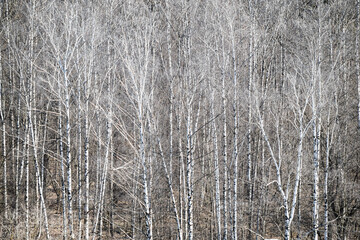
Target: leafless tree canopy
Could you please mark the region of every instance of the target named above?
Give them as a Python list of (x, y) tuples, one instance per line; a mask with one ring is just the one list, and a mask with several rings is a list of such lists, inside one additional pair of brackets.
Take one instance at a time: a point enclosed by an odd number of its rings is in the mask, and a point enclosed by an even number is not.
[(360, 239), (360, 0), (198, 0), (93, 0), (2, 0), (0, 7), (0, 239), (219, 239), (312, 239), (317, 240)]

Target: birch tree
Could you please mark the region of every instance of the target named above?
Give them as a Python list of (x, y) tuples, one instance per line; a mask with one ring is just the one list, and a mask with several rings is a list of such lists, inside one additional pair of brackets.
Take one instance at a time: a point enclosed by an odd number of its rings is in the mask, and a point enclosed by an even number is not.
[(35, 97), (36, 90), (35, 77), (35, 66), (34, 68), (35, 60), (35, 54), (34, 52), (35, 48), (35, 44), (34, 42), (36, 29), (35, 26), (35, 22), (36, 14), (35, 16), (36, 5), (36, 1), (32, 1), (30, 7), (30, 22), (29, 57), (28, 74), (29, 74), (28, 78), (26, 82), (25, 89), (26, 94), (25, 99), (27, 111), (27, 115), (29, 127), (29, 133), (31, 137), (33, 149), (35, 170), (36, 180), (36, 185), (39, 189), (41, 209), (44, 213), (44, 220), (46, 235), (47, 240), (50, 238), (49, 231), (48, 223), (47, 212), (44, 195), (43, 186), (43, 181), (41, 181), (40, 168), (38, 157), (38, 143), (36, 127), (36, 115), (33, 116), (33, 110), (36, 106)]
[[(154, 23), (144, 7), (144, 6), (139, 5), (143, 19), (146, 24), (143, 29), (137, 28), (133, 29), (129, 29), (131, 33), (123, 43), (121, 52), (122, 60), (126, 68), (128, 79), (126, 79), (126, 86), (129, 97), (132, 102), (136, 116), (136, 122), (138, 129), (138, 150), (137, 154), (142, 166), (143, 201), (144, 201), (146, 228), (146, 239), (153, 239), (153, 218), (150, 194), (151, 192), (151, 188), (149, 188), (149, 181), (150, 175), (148, 161), (149, 156), (147, 152), (146, 132), (147, 106), (149, 99), (149, 87), (147, 83), (149, 76), (149, 70), (152, 66), (151, 59), (151, 53), (153, 33), (152, 30)], [(128, 21), (129, 27), (133, 24)], [(131, 51), (134, 47), (137, 51)]]
[(222, 235), (221, 226), (221, 213), (220, 192), (220, 177), (219, 162), (218, 143), (217, 132), (215, 112), (214, 107), (215, 109), (215, 99), (215, 88), (213, 85), (213, 89), (211, 95), (211, 110), (212, 126), (212, 130), (213, 152), (214, 169), (215, 185), (215, 196), (216, 214), (217, 228), (218, 234), (217, 232), (218, 237), (216, 237), (220, 240)]
[[(4, 218), (7, 219), (8, 217), (8, 202), (7, 183), (7, 162), (6, 157), (7, 159), (6, 146), (6, 133), (5, 112), (5, 100), (3, 95), (5, 82), (3, 78), (2, 62), (2, 53), (0, 53), (0, 106), (0, 111), (2, 126), (2, 148), (3, 170), (3, 174), (4, 194), (3, 192), (4, 200)], [(4, 4), (2, 1), (0, 9), (0, 19), (4, 19), (3, 18), (2, 14), (4, 6)], [(1, 30), (3, 30), (3, 26)]]
[[(299, 84), (294, 77), (290, 77), (290, 83), (293, 90), (294, 99), (291, 100), (293, 104), (292, 109), (294, 118), (293, 123), (298, 134), (297, 138), (297, 153), (294, 157), (296, 160), (296, 168), (294, 173), (295, 179), (292, 188), (289, 182), (287, 184), (283, 183), (283, 179), (286, 179), (281, 168), (283, 160), (282, 158), (284, 149), (281, 148), (280, 143), (281, 136), (279, 134), (279, 116), (274, 116), (275, 131), (276, 135), (275, 136), (276, 142), (273, 144), (265, 127), (264, 117), (260, 112), (259, 108), (256, 108), (257, 113), (257, 117), (259, 120), (258, 124), (268, 148), (271, 158), (275, 168), (276, 178), (272, 181), (277, 187), (282, 200), (282, 205), (284, 208), (284, 239), (291, 239), (291, 225), (293, 221), (297, 204), (297, 197), (302, 174), (303, 146), (303, 141), (306, 135), (306, 133), (309, 127), (309, 122), (306, 123), (305, 112), (309, 104), (310, 98), (309, 92), (305, 90), (305, 94), (301, 94), (302, 90), (297, 85)], [(265, 99), (261, 100), (257, 98), (255, 99), (257, 106), (261, 105)], [(275, 153), (275, 148), (279, 152)]]

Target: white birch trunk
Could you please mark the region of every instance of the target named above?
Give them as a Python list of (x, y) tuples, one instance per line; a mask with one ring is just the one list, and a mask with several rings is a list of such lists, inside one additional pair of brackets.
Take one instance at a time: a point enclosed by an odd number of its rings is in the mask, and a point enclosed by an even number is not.
[[(108, 86), (107, 91), (109, 99), (108, 100), (109, 114), (107, 120), (107, 126), (108, 154), (107, 158), (109, 162), (110, 173), (109, 180), (109, 190), (110, 200), (109, 205), (110, 203), (109, 210), (110, 208), (109, 215), (109, 231), (112, 238), (114, 234), (114, 221), (113, 217), (114, 207), (113, 184), (113, 165), (114, 161), (113, 154), (113, 105), (114, 88), (115, 86), (113, 83), (113, 75), (112, 65), (115, 61), (115, 56), (110, 53), (114, 49), (113, 42), (108, 39), (107, 44), (108, 66), (108, 71), (109, 71), (107, 81)], [(110, 6), (106, 9), (110, 12), (108, 14), (111, 22), (108, 22), (109, 28), (113, 27), (113, 21), (112, 23), (113, 15), (113, 2), (109, 2)], [(114, 36), (111, 34), (111, 39)]]
[(65, 103), (64, 101), (65, 109), (66, 121), (65, 125), (66, 147), (66, 166), (67, 190), (67, 194), (68, 216), (68, 225), (70, 238), (72, 239), (74, 238), (73, 229), (73, 224), (72, 201), (72, 171), (71, 142), (71, 137), (70, 114), (70, 89), (69, 80), (67, 74), (67, 62), (68, 61), (64, 60), (63, 65), (60, 63), (62, 70), (64, 79), (65, 97)]
[[(45, 115), (43, 133), (43, 140), (41, 152), (41, 156), (40, 177), (41, 182), (40, 182), (42, 190), (44, 205), (45, 207), (46, 199), (47, 179), (48, 161), (49, 163), (49, 161), (46, 149), (47, 132), (48, 128), (48, 119), (49, 107), (49, 103), (47, 103), (47, 107)], [(45, 224), (45, 230), (48, 229), (47, 216), (46, 212), (43, 209), (43, 212), (41, 212), (41, 215), (44, 211)], [(42, 215), (40, 217), (42, 220)]]
[(249, 47), (249, 70), (248, 93), (248, 123), (247, 142), (248, 146), (247, 153), (247, 164), (248, 162), (247, 171), (247, 178), (248, 210), (247, 208), (248, 214), (248, 239), (251, 240), (252, 238), (252, 230), (253, 198), (252, 193), (253, 195), (253, 186), (252, 181), (253, 183), (252, 174), (253, 165), (252, 154), (252, 129), (251, 131), (252, 123), (252, 99), (254, 78), (255, 66), (256, 61), (255, 30), (255, 19), (253, 6), (253, 0), (249, 0), (249, 8), (251, 20), (250, 32)]
[(233, 206), (232, 239), (237, 240), (238, 238), (238, 231), (237, 224), (238, 211), (237, 213), (238, 208), (237, 204), (238, 200), (238, 148), (238, 117), (237, 94), (237, 81), (238, 83), (237, 76), (236, 56), (235, 41), (234, 30), (235, 29), (231, 28), (232, 58), (233, 75), (234, 93), (232, 106), (233, 108), (234, 128), (233, 145), (234, 143), (233, 150), (233, 161), (234, 165), (233, 180), (233, 193), (234, 191), (233, 200)]
[(0, 55), (0, 76), (1, 80), (0, 85), (0, 110), (2, 126), (2, 150), (3, 168), (3, 172), (4, 196), (3, 194), (4, 200), (4, 218), (7, 219), (8, 217), (8, 201), (7, 182), (7, 157), (6, 136), (6, 129), (5, 116), (5, 112), (4, 107), (5, 109), (5, 103), (3, 93), (3, 82), (4, 82), (1, 76), (2, 75), (1, 58), (1, 53)]
[(192, 126), (191, 128), (192, 122), (192, 111), (191, 109), (192, 107), (188, 98), (187, 103), (187, 111), (186, 136), (187, 140), (186, 151), (186, 181), (187, 203), (187, 222), (188, 236), (188, 240), (192, 240), (193, 238), (193, 165), (194, 163), (192, 157)]
[(167, 26), (167, 31), (166, 35), (167, 43), (167, 52), (169, 68), (168, 77), (170, 84), (170, 107), (169, 118), (170, 132), (169, 136), (170, 144), (169, 167), (169, 174), (170, 180), (172, 183), (172, 172), (173, 152), (173, 121), (174, 101), (174, 93), (173, 84), (174, 86), (173, 71), (172, 55), (171, 44), (171, 35), (170, 31), (171, 27), (170, 21), (171, 17), (171, 13), (170, 8), (168, 5), (168, 1), (169, 0), (165, 1), (167, 12), (167, 19), (168, 17)]
[[(5, 166), (6, 160), (6, 141), (5, 137), (6, 129), (4, 122), (5, 101), (3, 99), (3, 85), (0, 91), (1, 96), (0, 98), (2, 102), (1, 111), (3, 121), (3, 137), (4, 141), (3, 146), (4, 166), (4, 170), (7, 170), (7, 166)], [(6, 35), (6, 43), (9, 48), (11, 44), (10, 41), (10, 32), (9, 9), (9, 4), (8, 0), (6, 0), (5, 3)], [(7, 171), (4, 171), (4, 199), (5, 211), (4, 215), (6, 219), (8, 214), (7, 191), (7, 177)], [(11, 62), (11, 54), (9, 50), (8, 57), (10, 71), (9, 76), (11, 80), (12, 84), (11, 89), (11, 94), (14, 100), (15, 85), (14, 76), (12, 69)], [(3, 72), (2, 67), (2, 55), (0, 52), (0, 79), (1, 77), (0, 83), (1, 85), (5, 82), (2, 77)], [(12, 161), (14, 167), (15, 161), (15, 147), (14, 149), (15, 141), (14, 136), (12, 142), (13, 143), (12, 148)], [(13, 109), (11, 117), (12, 134), (14, 134), (14, 126), (13, 128), (14, 120), (14, 113), (15, 109)], [(15, 170), (15, 184), (17, 184), (16, 174), (18, 173), (17, 162), (16, 163), (15, 169), (13, 166), (13, 170)], [(17, 218), (14, 220), (17, 221)], [(3, 9), (3, 5), (1, 9)], [(1, 19), (1, 13), (0, 16)]]
[[(35, 102), (35, 98), (36, 98), (35, 94), (34, 67), (34, 60), (35, 62), (34, 53), (34, 34), (35, 30), (34, 21), (36, 8), (35, 4), (37, 3), (34, 0), (31, 4), (32, 8), (31, 11), (30, 28), (31, 28), (30, 33), (30, 57), (29, 55), (30, 63), (29, 74), (30, 79), (27, 81), (25, 93), (26, 93), (25, 99), (27, 108), (27, 115), (29, 127), (29, 134), (31, 134), (34, 157), (34, 160), (36, 179), (37, 182), (36, 187), (38, 191), (40, 199), (40, 207), (44, 213), (44, 220), (46, 235), (47, 240), (50, 238), (48, 224), (47, 214), (43, 191), (43, 184), (41, 178), (40, 169), (38, 159), (38, 145), (36, 123), (37, 125), (36, 115), (33, 116), (33, 109), (36, 109)], [(29, 177), (28, 174), (28, 162), (27, 167), (27, 177)], [(30, 141), (28, 138), (28, 144)]]
[(217, 236), (217, 240), (221, 240), (222, 231), (221, 230), (221, 213), (220, 192), (220, 178), (218, 148), (217, 133), (216, 122), (214, 106), (214, 93), (215, 89), (213, 89), (211, 94), (212, 94), (211, 102), (211, 106), (212, 128), (212, 138), (213, 146), (214, 170), (215, 176), (214, 174), (215, 186), (215, 200), (216, 214)]
[[(289, 183), (286, 189), (283, 188), (281, 177), (280, 160), (276, 157), (264, 127), (264, 122), (262, 117), (258, 111), (259, 121), (260, 119), (259, 125), (265, 141), (267, 145), (272, 159), (275, 166), (277, 179), (276, 182), (279, 191), (282, 198), (284, 210), (285, 219), (284, 232), (284, 236), (285, 240), (291, 240), (291, 226), (294, 216), (296, 208), (297, 202), (298, 190), (301, 179), (302, 167), (302, 155), (304, 132), (303, 119), (305, 106), (302, 110), (298, 108), (299, 122), (299, 138), (297, 160), (297, 164), (295, 176), (295, 181), (293, 189), (293, 195), (291, 200), (289, 197)], [(281, 151), (281, 149), (278, 150)]]
[[(20, 94), (18, 94), (18, 103), (16, 121), (16, 165), (15, 184), (16, 184), (15, 188), (16, 193), (15, 200), (15, 222), (16, 226), (18, 225), (19, 221), (19, 195), (20, 187), (21, 179), (20, 181), (21, 169), (19, 168), (23, 168), (24, 164), (20, 163), (20, 119), (21, 101)], [(17, 238), (18, 236), (18, 229), (16, 227), (15, 233)], [(25, 149), (22, 150), (25, 152)]]
[(172, 181), (170, 176), (171, 176), (165, 161), (165, 157), (162, 149), (162, 145), (158, 136), (157, 139), (159, 147), (160, 155), (162, 160), (162, 164), (165, 171), (167, 181), (170, 192), (170, 197), (172, 202), (174, 214), (175, 214), (176, 221), (179, 239), (182, 240), (183, 238), (183, 232), (181, 222), (181, 220), (178, 209), (174, 192), (173, 187)]
[[(100, 191), (101, 185), (101, 164), (102, 156), (101, 158), (102, 148), (101, 129), (100, 114), (99, 97), (101, 94), (101, 92), (97, 92), (96, 104), (95, 107), (96, 128), (96, 139), (97, 137), (96, 146), (97, 144), (96, 151), (96, 171), (95, 192), (94, 205), (96, 209), (96, 207), (100, 201), (101, 189)], [(100, 78), (98, 82), (95, 75), (94, 79), (94, 83), (97, 85), (101, 85)], [(95, 209), (93, 216), (94, 220), (96, 217), (96, 211)]]
[[(335, 120), (333, 124), (332, 128), (330, 131), (331, 121), (331, 111), (329, 108), (328, 113), (326, 125), (326, 142), (325, 159), (324, 182), (324, 191), (323, 195), (324, 199), (324, 240), (328, 240), (329, 238), (329, 223), (330, 225), (329, 218), (329, 188), (328, 190), (329, 184), (329, 176), (330, 152), (332, 145), (332, 140), (333, 142), (335, 128), (337, 127), (338, 122)], [(338, 97), (336, 92), (333, 94), (335, 95), (334, 99), (335, 111), (334, 119), (338, 119)], [(334, 57), (333, 42), (331, 41), (330, 55), (331, 63), (335, 61)], [(358, 7), (357, 10), (359, 10)]]
[[(63, 225), (63, 239), (66, 240), (67, 238), (67, 220), (66, 201), (66, 197), (65, 176), (64, 157), (63, 150), (63, 137), (62, 108), (62, 104), (59, 98), (58, 108), (58, 130), (59, 140), (58, 138), (59, 144), (58, 143), (59, 149), (60, 165), (61, 171), (61, 181), (62, 201), (62, 205)], [(60, 79), (58, 79), (58, 94), (60, 98), (61, 94), (61, 86)]]
[(146, 158), (145, 147), (144, 125), (142, 115), (142, 110), (140, 110), (139, 113), (139, 123), (140, 121), (139, 138), (140, 158), (142, 166), (143, 174), (143, 180), (144, 202), (145, 208), (146, 230), (146, 236), (147, 240), (149, 240), (153, 239), (152, 232), (152, 223), (151, 206), (149, 194), (148, 170)]
[(314, 70), (313, 86), (314, 86), (312, 99), (313, 109), (313, 146), (314, 150), (313, 159), (314, 168), (313, 173), (314, 177), (313, 196), (313, 220), (314, 236), (314, 240), (318, 240), (319, 216), (319, 171), (320, 149), (320, 144), (321, 122), (321, 116), (319, 110), (319, 104), (321, 103), (321, 99), (322, 83), (321, 85), (322, 77), (321, 67), (322, 55), (322, 1), (318, 0), (318, 24), (317, 53), (314, 65)]
[[(138, 161), (136, 153), (134, 154), (133, 165), (133, 170), (132, 177), (134, 181), (133, 180), (132, 192), (133, 196), (136, 196), (137, 196), (138, 192), (138, 182), (140, 182), (138, 179), (139, 174), (137, 174), (141, 172), (141, 169), (140, 162)], [(138, 199), (135, 198), (137, 197), (134, 197), (132, 200), (132, 220), (131, 218), (132, 224), (132, 233), (131, 237), (134, 239), (137, 239), (137, 229), (138, 229), (136, 225), (137, 215), (137, 207)], [(134, 131), (133, 136), (136, 136), (136, 125), (134, 120), (133, 127)], [(134, 145), (137, 145), (137, 143), (135, 139)]]
[(46, 201), (46, 197), (47, 179), (47, 173), (48, 161), (46, 149), (47, 132), (48, 128), (48, 119), (49, 107), (49, 103), (47, 103), (46, 111), (45, 115), (43, 131), (43, 137), (41, 151), (41, 167), (40, 172), (41, 180), (41, 184), (44, 191), (43, 193), (44, 197), (45, 202)]
[[(195, 150), (195, 146), (194, 144), (195, 140), (194, 129), (197, 129), (197, 125), (199, 117), (200, 107), (201, 101), (199, 101), (199, 106), (198, 110), (196, 117), (195, 124), (193, 118), (193, 104), (194, 96), (196, 89), (193, 78), (190, 71), (189, 66), (191, 66), (191, 52), (192, 48), (191, 27), (191, 22), (190, 17), (187, 13), (185, 17), (186, 19), (187, 35), (184, 46), (184, 56), (186, 60), (185, 63), (186, 68), (185, 73), (185, 80), (186, 84), (185, 91), (186, 96), (185, 101), (187, 114), (186, 117), (186, 181), (187, 203), (187, 216), (188, 240), (193, 240), (194, 236), (194, 207), (193, 203), (194, 197), (194, 161), (193, 154)], [(195, 126), (193, 128), (193, 123)]]
[(46, 235), (46, 239), (50, 239), (48, 223), (47, 212), (44, 198), (43, 189), (43, 185), (41, 181), (40, 169), (39, 167), (38, 158), (37, 147), (38, 149), (37, 139), (32, 121), (33, 116), (32, 115), (32, 110), (30, 109), (29, 108), (28, 113), (29, 123), (30, 127), (33, 144), (34, 156), (35, 163), (36, 179), (38, 183), (39, 192), (42, 211), (44, 212), (44, 220)]
[[(185, 225), (185, 237), (189, 236), (188, 235), (187, 214), (187, 197), (186, 178), (185, 173), (186, 173), (184, 161), (184, 156), (182, 142), (182, 138), (180, 137), (178, 138), (179, 152), (179, 156), (180, 154), (179, 161), (180, 168), (179, 173), (179, 192), (180, 212), (180, 219), (182, 219), (181, 223), (181, 227), (183, 230)], [(180, 113), (180, 106), (179, 104), (178, 111), (178, 135), (181, 136), (182, 132), (181, 130), (182, 126), (182, 119)]]
[(78, 177), (78, 239), (81, 240), (82, 236), (82, 131), (81, 102), (81, 87), (80, 80), (78, 80), (78, 92), (77, 90), (78, 98), (78, 117), (77, 115), (78, 120), (77, 125), (78, 123), (77, 145), (78, 143), (78, 167), (77, 171)]
[(26, 177), (26, 187), (25, 200), (26, 218), (26, 224), (25, 222), (26, 228), (26, 238), (27, 240), (30, 239), (29, 236), (30, 229), (29, 224), (29, 196), (30, 198), (29, 191), (29, 157), (30, 153), (29, 148), (30, 150), (29, 141), (30, 137), (29, 130), (29, 122), (27, 119), (26, 133), (26, 137), (25, 141), (26, 145), (25, 167)]
[[(170, 196), (172, 203), (177, 225), (178, 237), (181, 240), (183, 239), (183, 230), (182, 225), (181, 212), (179, 215), (179, 212), (173, 187), (173, 175), (172, 171), (173, 167), (172, 168), (173, 158), (173, 123), (174, 101), (174, 90), (173, 67), (172, 59), (171, 40), (171, 32), (170, 34), (171, 26), (170, 21), (171, 17), (171, 13), (170, 8), (168, 1), (165, 1), (167, 13), (167, 19), (168, 17), (166, 32), (167, 47), (168, 67), (168, 78), (170, 86), (170, 94), (169, 101), (170, 99), (169, 126), (170, 130), (169, 137), (170, 144), (169, 163), (169, 168), (167, 165), (165, 160), (165, 156), (162, 149), (162, 145), (158, 136), (157, 138), (158, 144), (163, 166), (165, 171), (167, 181), (170, 192)], [(182, 211), (181, 206), (180, 211)], [(181, 187), (181, 180), (180, 185)]]
[[(105, 199), (106, 185), (108, 170), (110, 152), (110, 148), (112, 132), (112, 112), (111, 105), (109, 111), (109, 115), (107, 118), (106, 127), (107, 131), (106, 142), (106, 148), (105, 153), (103, 170), (101, 174), (100, 183), (100, 188), (99, 197), (96, 216), (94, 225), (93, 230), (93, 238), (91, 239), (95, 240), (97, 234), (96, 233), (97, 226), (99, 222), (99, 220), (101, 224), (102, 212), (104, 211), (103, 208)], [(102, 226), (100, 223), (98, 238), (101, 239), (102, 237)], [(108, 100), (112, 102), (112, 99)]]
[[(108, 95), (106, 110), (109, 114), (106, 114), (106, 132), (105, 149), (104, 164), (100, 180), (100, 190), (97, 211), (93, 232), (94, 232), (93, 236), (93, 240), (95, 239), (96, 235), (95, 233), (99, 221), (99, 234), (98, 238), (102, 240), (103, 217), (105, 198), (107, 179), (109, 164), (112, 152), (111, 148), (112, 136), (112, 120), (113, 116), (112, 112), (113, 104), (113, 98), (112, 87), (113, 89), (112, 81), (110, 73), (107, 79), (107, 97)], [(108, 48), (107, 50), (110, 57), (110, 44), (108, 40)], [(110, 58), (109, 61), (110, 64)], [(109, 170), (112, 171), (112, 169)], [(110, 70), (110, 65), (109, 68)]]
[[(13, 104), (17, 105), (17, 112), (15, 109), (15, 105), (14, 107), (13, 114), (13, 118), (16, 118), (16, 127), (15, 125), (16, 132), (15, 136), (14, 141), (16, 148), (14, 148), (15, 168), (15, 223), (16, 227), (15, 228), (15, 237), (18, 238), (18, 226), (17, 228), (19, 221), (19, 201), (20, 179), (20, 164), (23, 166), (20, 162), (20, 122), (21, 102), (20, 93), (15, 94), (16, 90), (16, 82), (17, 81), (13, 80), (12, 85), (12, 94), (14, 94), (14, 100), (15, 98), (16, 99), (15, 95), (17, 95), (17, 103), (15, 103), (15, 99)], [(10, 47), (10, 30), (9, 25), (11, 24), (7, 24), (7, 42)], [(6, 9), (7, 23), (9, 23), (9, 18), (8, 20), (9, 12), (9, 5), (8, 0), (6, 0)], [(10, 71), (10, 77), (12, 80), (13, 76), (12, 71)], [(19, 77), (19, 87), (21, 84), (21, 80)], [(9, 59), (11, 58), (10, 55), (10, 51), (9, 54)]]
[[(4, 98), (3, 93), (4, 84), (5, 82), (3, 78), (2, 63), (2, 54), (0, 51), (0, 111), (2, 127), (2, 150), (3, 170), (3, 175), (4, 193), (3, 198), (4, 196), (4, 218), (7, 219), (8, 217), (8, 206), (7, 179), (7, 163), (6, 154), (7, 156), (6, 149), (6, 133), (5, 112), (5, 102)], [(1, 2), (0, 15), (0, 19), (2, 19), (3, 3), (4, 2)]]
[(110, 227), (109, 229), (111, 238), (112, 237), (114, 237), (114, 210), (115, 212), (114, 205), (115, 205), (114, 202), (115, 201), (114, 196), (114, 163), (113, 144), (113, 140), (111, 136), (110, 149), (110, 183), (109, 187), (110, 193), (110, 211), (109, 215), (110, 221)]
[[(84, 80), (82, 76), (80, 75), (79, 79), (77, 81), (77, 115), (77, 160), (77, 164), (78, 164), (77, 168), (78, 190), (78, 197), (77, 201), (78, 211), (78, 239), (81, 240), (82, 238), (82, 126), (83, 128), (82, 121), (82, 114), (83, 112), (81, 103), (82, 101), (82, 83)], [(79, 55), (79, 50), (77, 47), (76, 52), (77, 56), (76, 58), (78, 62), (80, 58)], [(80, 72), (79, 68), (76, 69)], [(78, 16), (77, 12), (75, 16)]]
[(222, 104), (223, 126), (223, 150), (222, 148), (223, 154), (224, 173), (223, 194), (223, 229), (224, 227), (223, 239), (227, 239), (228, 237), (228, 208), (227, 204), (228, 200), (231, 201), (231, 198), (227, 196), (230, 196), (229, 188), (230, 184), (230, 180), (228, 171), (227, 148), (227, 113), (226, 109), (227, 101), (226, 97), (225, 78), (225, 59), (226, 55), (224, 47), (224, 35), (222, 38), (222, 57), (223, 61), (222, 70)]
[(90, 95), (89, 90), (91, 86), (91, 78), (88, 76), (86, 76), (84, 87), (85, 105), (85, 111), (84, 116), (85, 120), (84, 133), (84, 177), (85, 181), (84, 212), (85, 217), (84, 215), (85, 223), (84, 221), (85, 233), (85, 237), (84, 235), (85, 240), (89, 240), (89, 227), (90, 223), (89, 206), (90, 188), (89, 167), (89, 113), (90, 115), (89, 108), (89, 101)]
[(313, 144), (314, 149), (313, 162), (314, 166), (313, 173), (314, 180), (313, 193), (313, 220), (314, 236), (314, 240), (318, 240), (318, 236), (319, 212), (318, 214), (319, 208), (319, 151), (320, 145), (319, 140), (320, 142), (319, 135), (318, 135), (320, 131), (318, 122), (320, 122), (320, 119), (316, 120), (318, 121), (314, 120), (313, 127)]
[(328, 240), (329, 219), (329, 212), (328, 193), (328, 186), (329, 168), (330, 148), (330, 132), (329, 128), (330, 122), (330, 112), (329, 110), (328, 116), (326, 138), (326, 154), (324, 180), (324, 240)]

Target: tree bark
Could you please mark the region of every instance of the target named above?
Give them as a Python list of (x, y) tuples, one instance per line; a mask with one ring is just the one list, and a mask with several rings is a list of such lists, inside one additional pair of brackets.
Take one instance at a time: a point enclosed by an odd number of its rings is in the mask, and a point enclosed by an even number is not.
[(233, 97), (232, 106), (234, 123), (233, 142), (233, 149), (232, 160), (234, 164), (233, 177), (233, 193), (234, 191), (233, 200), (233, 213), (232, 220), (233, 218), (232, 227), (232, 240), (238, 240), (238, 205), (237, 207), (238, 200), (238, 140), (239, 136), (238, 129), (238, 100), (237, 95), (238, 97), (237, 88), (238, 84), (237, 75), (237, 69), (236, 54), (234, 30), (231, 24), (231, 53), (233, 85), (234, 85), (233, 92)]
[(213, 89), (211, 94), (212, 94), (211, 108), (212, 126), (212, 130), (213, 152), (214, 169), (215, 191), (215, 196), (216, 216), (217, 238), (219, 240), (221, 240), (222, 235), (221, 226), (221, 212), (220, 191), (220, 178), (218, 148), (217, 134), (216, 121), (214, 106), (214, 98), (215, 93), (214, 92), (215, 90)]
[[(3, 171), (3, 177), (4, 191), (3, 195), (4, 199), (4, 218), (7, 219), (8, 217), (8, 201), (7, 182), (7, 158), (6, 137), (6, 133), (5, 112), (5, 108), (4, 89), (5, 82), (3, 78), (2, 57), (2, 52), (0, 52), (0, 110), (2, 129), (2, 149)], [(1, 2), (0, 13), (0, 19), (3, 20), (2, 14), (4, 6), (4, 2)]]

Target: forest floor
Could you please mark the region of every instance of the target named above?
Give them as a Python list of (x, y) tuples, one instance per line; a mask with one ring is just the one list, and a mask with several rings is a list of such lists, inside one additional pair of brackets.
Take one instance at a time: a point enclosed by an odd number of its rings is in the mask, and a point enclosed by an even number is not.
[[(59, 199), (55, 191), (50, 186), (47, 191), (47, 197), (46, 201), (47, 205), (47, 212), (50, 236), (54, 240), (63, 239), (63, 223), (61, 198)], [(10, 215), (8, 220), (2, 219), (0, 222), (0, 239), (12, 240), (19, 239), (26, 239), (26, 209), (22, 203), (18, 213), (22, 220), (16, 224), (14, 220), (14, 216)], [(110, 225), (108, 219), (104, 216), (103, 225), (102, 239), (120, 239), (118, 240), (132, 239), (128, 233), (131, 225), (124, 219), (120, 215), (114, 214), (113, 218), (114, 226), (113, 236), (111, 238), (110, 229)], [(41, 240), (46, 239), (46, 236), (43, 222), (44, 220), (43, 216), (39, 216), (39, 206), (35, 203), (31, 203), (29, 207), (29, 238)], [(73, 231), (76, 239), (78, 239), (79, 228), (78, 213), (77, 209), (74, 205), (73, 218)], [(90, 209), (90, 238), (92, 239), (93, 234), (92, 227), (94, 223), (95, 215), (93, 209)], [(124, 203), (117, 205), (114, 212), (122, 211), (124, 207)], [(82, 239), (84, 239), (84, 219), (82, 219), (81, 228)], [(15, 206), (15, 199), (11, 199), (10, 204)], [(0, 211), (2, 217), (4, 213), (2, 208)], [(23, 198), (19, 199), (23, 204)], [(40, 218), (42, 222), (39, 221)]]

